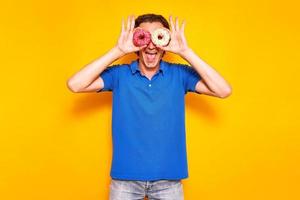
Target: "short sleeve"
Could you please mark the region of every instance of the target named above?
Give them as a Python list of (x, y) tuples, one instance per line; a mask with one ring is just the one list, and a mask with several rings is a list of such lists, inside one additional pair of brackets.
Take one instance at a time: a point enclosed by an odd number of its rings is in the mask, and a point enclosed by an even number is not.
[(108, 91), (113, 91), (117, 84), (118, 80), (118, 69), (119, 69), (118, 65), (112, 65), (114, 66), (107, 67), (103, 72), (99, 74), (99, 78), (100, 77), (102, 78), (104, 83), (104, 87), (96, 92), (99, 93), (97, 92)]
[(196, 85), (202, 78), (197, 72), (195, 69), (188, 65), (181, 65), (181, 68), (180, 66), (182, 73), (183, 81), (185, 92), (185, 93), (190, 92), (194, 92), (200, 94), (195, 90)]

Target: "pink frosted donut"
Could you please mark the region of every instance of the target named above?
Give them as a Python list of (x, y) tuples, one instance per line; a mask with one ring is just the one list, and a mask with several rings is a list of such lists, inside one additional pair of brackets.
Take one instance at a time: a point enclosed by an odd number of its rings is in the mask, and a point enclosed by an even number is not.
[(134, 45), (139, 47), (142, 46), (147, 45), (149, 44), (151, 40), (151, 36), (150, 32), (147, 31), (142, 29), (143, 28), (137, 28), (134, 32), (133, 37), (133, 41)]

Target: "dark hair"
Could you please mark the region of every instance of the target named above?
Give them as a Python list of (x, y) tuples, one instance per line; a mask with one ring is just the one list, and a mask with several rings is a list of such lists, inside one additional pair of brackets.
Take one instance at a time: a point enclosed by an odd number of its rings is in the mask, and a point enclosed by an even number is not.
[(149, 23), (156, 22), (160, 22), (165, 28), (170, 29), (168, 21), (161, 15), (153, 14), (145, 14), (138, 16), (135, 20), (135, 28), (139, 26), (141, 23), (146, 22), (151, 22)]

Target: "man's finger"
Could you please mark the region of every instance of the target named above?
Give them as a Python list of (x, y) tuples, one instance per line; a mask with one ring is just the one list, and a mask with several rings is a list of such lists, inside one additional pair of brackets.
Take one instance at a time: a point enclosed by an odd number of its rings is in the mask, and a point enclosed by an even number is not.
[(185, 26), (186, 22), (184, 19), (181, 26), (181, 32), (184, 33)]
[(130, 29), (130, 19), (131, 21), (130, 16), (128, 16), (127, 21), (126, 31), (129, 31)]
[(178, 31), (179, 31), (179, 26), (178, 17), (176, 17), (175, 24), (175, 30)]
[(146, 45), (139, 47), (139, 50), (141, 50), (147, 47), (147, 45)]
[(122, 27), (121, 32), (123, 33), (125, 30), (124, 19), (122, 17)]
[(136, 17), (132, 16), (131, 27), (130, 31), (133, 31), (135, 24), (135, 18)]
[(172, 15), (170, 15), (169, 19), (171, 27), (171, 30), (172, 32), (176, 30), (174, 30), (174, 25)]

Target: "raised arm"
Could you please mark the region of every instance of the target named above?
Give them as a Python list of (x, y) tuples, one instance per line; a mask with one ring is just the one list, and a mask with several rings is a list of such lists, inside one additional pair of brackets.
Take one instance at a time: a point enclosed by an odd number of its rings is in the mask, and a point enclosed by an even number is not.
[(99, 76), (106, 68), (116, 60), (121, 57), (129, 53), (137, 51), (145, 47), (138, 47), (134, 46), (132, 41), (134, 25), (135, 21), (134, 16), (129, 16), (127, 20), (127, 24), (125, 28), (124, 20), (122, 20), (122, 27), (121, 34), (116, 45), (110, 50), (105, 54), (101, 56), (85, 66), (71, 77), (67, 81), (67, 85), (70, 90), (75, 93), (82, 92), (92, 92), (97, 91), (103, 88), (104, 84), (103, 85), (103, 80)]
[(68, 88), (73, 92), (88, 92), (95, 91), (104, 87), (103, 82), (99, 76), (99, 74), (103, 71), (112, 63), (117, 59), (122, 56), (122, 53), (118, 48), (114, 47), (108, 52), (102, 56), (98, 58), (84, 67), (74, 75), (70, 78), (68, 79), (67, 84)]
[(179, 55), (184, 59), (191, 64), (191, 65), (197, 72), (201, 76), (201, 80), (196, 84), (195, 90), (200, 93), (221, 98), (225, 98), (229, 96), (232, 91), (231, 87), (223, 77), (214, 69), (202, 60), (192, 49), (188, 47), (184, 34), (185, 20), (179, 28), (179, 24), (177, 16), (174, 24), (173, 20), (171, 15), (170, 17), (171, 33), (171, 41), (167, 47), (160, 47), (164, 50), (169, 51), (175, 53)]

